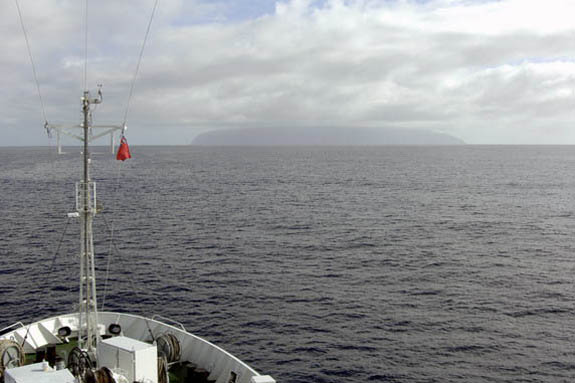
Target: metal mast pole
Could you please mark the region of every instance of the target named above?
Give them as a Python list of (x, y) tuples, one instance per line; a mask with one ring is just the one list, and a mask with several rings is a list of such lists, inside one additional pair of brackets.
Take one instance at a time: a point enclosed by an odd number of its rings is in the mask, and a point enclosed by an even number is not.
[(80, 289), (79, 294), (79, 347), (85, 349), (91, 354), (95, 353), (95, 349), (100, 339), (98, 328), (98, 320), (94, 255), (92, 225), (93, 217), (96, 213), (95, 190), (95, 185), (90, 179), (89, 167), (90, 163), (89, 147), (90, 135), (90, 105), (101, 103), (101, 92), (98, 99), (91, 99), (89, 91), (85, 91), (82, 99), (83, 109), (83, 179), (77, 188), (80, 202), (76, 208), (82, 220), (81, 231)]

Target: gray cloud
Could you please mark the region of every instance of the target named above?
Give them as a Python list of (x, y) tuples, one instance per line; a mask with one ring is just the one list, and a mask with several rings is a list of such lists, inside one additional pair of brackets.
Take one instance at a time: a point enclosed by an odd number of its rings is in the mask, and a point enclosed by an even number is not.
[[(450, 133), (472, 143), (575, 143), (575, 136), (564, 128), (572, 118), (575, 65), (571, 52), (575, 52), (575, 29), (567, 16), (575, 7), (567, 0), (533, 1), (528, 0), (482, 1), (435, 0), (424, 3), (413, 1), (337, 1), (317, 2), (298, 0), (278, 2), (272, 13), (234, 18), (230, 2), (163, 0), (153, 29), (137, 85), (129, 122), (135, 142), (154, 141), (152, 128), (165, 130), (156, 137), (166, 143), (180, 143), (182, 135), (189, 139), (202, 130), (224, 126), (350, 125), (413, 128), (427, 127)], [(83, 57), (82, 2), (21, 0), (50, 120), (77, 122), (82, 82)], [(93, 90), (98, 83), (104, 84), (105, 102), (95, 116), (109, 122), (121, 122), (138, 53), (153, 1), (122, 0), (91, 3), (89, 38), (89, 85)], [(42, 122), (27, 56), (14, 5), (7, 1), (0, 5), (2, 41), (0, 105), (0, 127), (10, 143), (23, 142), (39, 133)]]

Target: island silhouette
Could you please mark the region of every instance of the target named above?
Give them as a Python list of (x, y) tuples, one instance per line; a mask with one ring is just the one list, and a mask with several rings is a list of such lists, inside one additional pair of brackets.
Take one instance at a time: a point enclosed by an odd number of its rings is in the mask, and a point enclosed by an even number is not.
[(422, 129), (378, 128), (354, 127), (345, 128), (339, 127), (275, 127), (271, 128), (261, 127), (250, 127), (248, 128), (235, 128), (209, 131), (200, 134), (192, 141), (192, 145), (228, 146), (232, 145), (245, 146), (275, 146), (298, 145), (360, 146), (367, 145), (457, 145), (466, 144), (463, 140), (447, 134)]

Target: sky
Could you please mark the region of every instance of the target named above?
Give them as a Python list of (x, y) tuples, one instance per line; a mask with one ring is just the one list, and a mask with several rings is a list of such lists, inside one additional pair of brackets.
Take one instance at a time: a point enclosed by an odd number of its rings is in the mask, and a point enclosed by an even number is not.
[[(242, 127), (338, 127), (384, 127), (429, 129), (453, 135), (471, 144), (575, 144), (575, 0), (239, 0), (159, 0), (137, 79), (127, 121), (130, 144), (189, 144), (196, 135), (209, 130)], [(81, 118), (85, 46), (85, 0), (18, 0), (26, 27), (48, 121), (54, 124), (78, 124)], [(122, 123), (137, 60), (155, 0), (88, 0), (87, 86), (94, 94), (101, 83), (105, 101), (94, 111), (94, 124)], [(48, 145), (41, 108), (15, 1), (2, 1), (0, 11), (0, 145)]]

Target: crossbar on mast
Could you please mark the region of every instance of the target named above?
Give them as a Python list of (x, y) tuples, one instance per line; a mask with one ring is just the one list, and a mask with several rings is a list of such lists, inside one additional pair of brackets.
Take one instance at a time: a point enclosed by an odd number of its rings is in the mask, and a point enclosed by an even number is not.
[[(47, 124), (46, 127), (50, 133), (56, 132), (58, 154), (62, 154), (61, 137), (63, 135), (76, 139), (83, 142), (84, 140), (83, 131), (83, 125), (65, 125)], [(106, 135), (110, 134), (110, 150), (113, 154), (115, 147), (115, 132), (123, 132), (126, 128), (125, 126), (115, 125), (91, 125), (90, 127), (91, 131), (98, 130), (103, 130), (95, 134), (91, 134), (88, 139), (88, 142), (91, 142)]]

